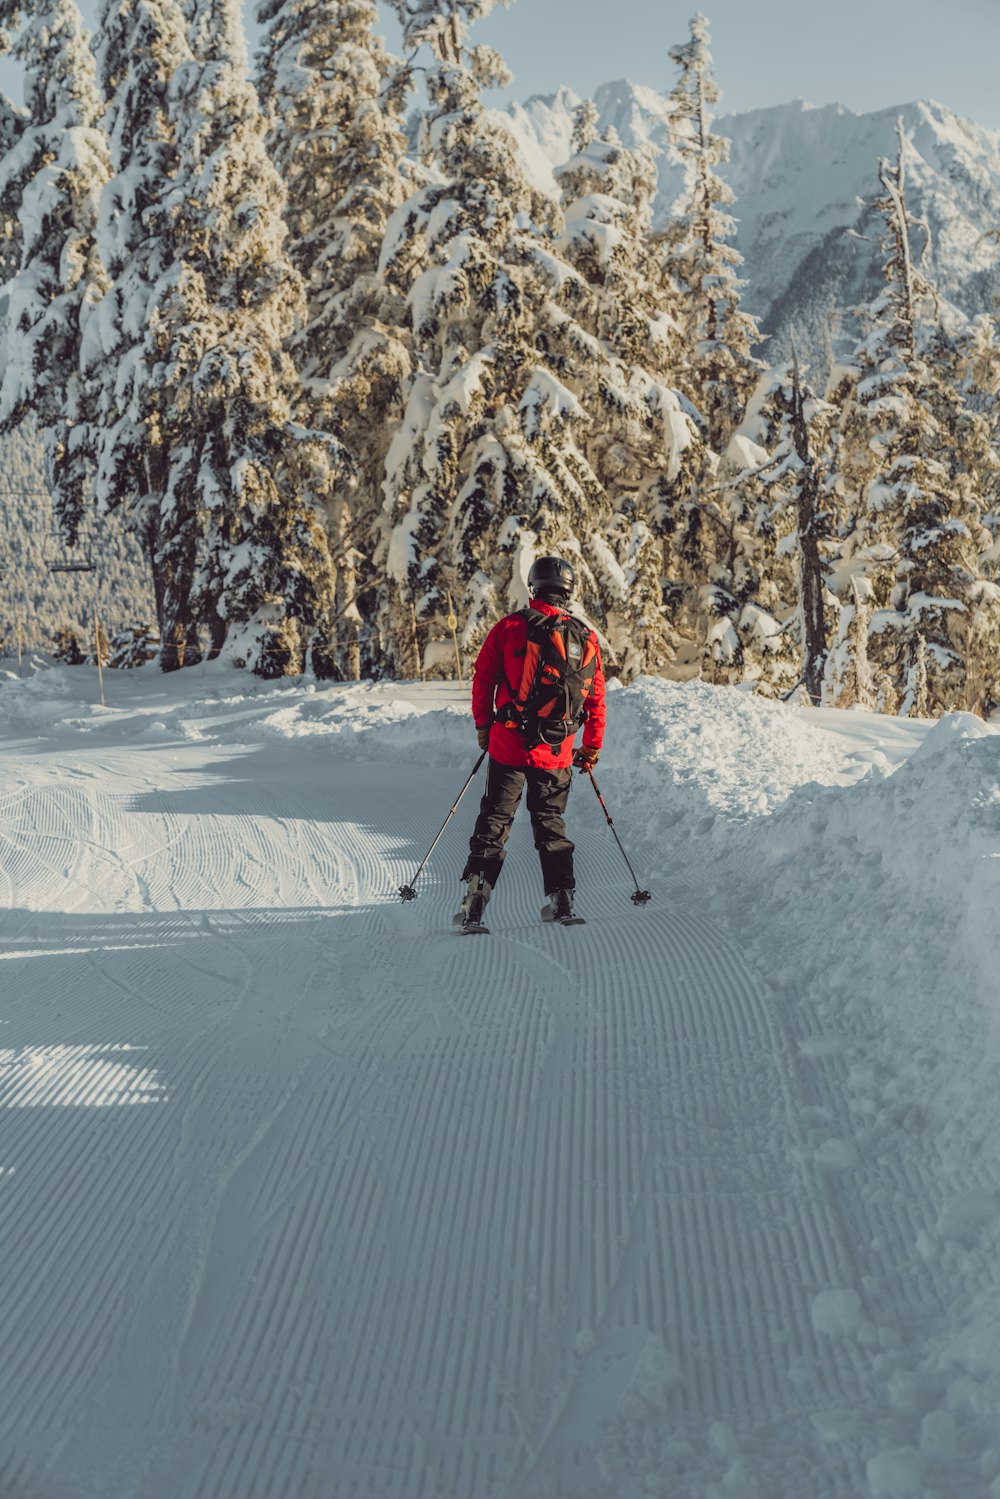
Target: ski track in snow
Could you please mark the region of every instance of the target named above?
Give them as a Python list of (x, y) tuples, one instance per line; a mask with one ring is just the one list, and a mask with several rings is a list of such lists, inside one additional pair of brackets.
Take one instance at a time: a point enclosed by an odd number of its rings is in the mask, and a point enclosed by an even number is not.
[[(866, 1423), (874, 1356), (917, 1305), (934, 1307), (934, 1277), (901, 1284), (918, 1226), (854, 1192), (843, 1048), (805, 1045), (810, 1023), (767, 990), (676, 879), (654, 883), (654, 904), (635, 911), (608, 829), (578, 783), (570, 807), (586, 926), (570, 930), (540, 925), (541, 889), (523, 811), (489, 916), (494, 937), (458, 940), (449, 929), (476, 792), (471, 794), (413, 905), (395, 903), (455, 791), (453, 771), (332, 762), (298, 782), (269, 750), (246, 757), (155, 747), (76, 752), (73, 763), (37, 752), (0, 805), (0, 986), (0, 1255), (6, 1307), (0, 1392), (0, 1494), (5, 1499), (354, 1499), (617, 1499), (645, 1493), (677, 1499), (842, 1499), (868, 1493)], [(919, 1199), (924, 1185), (901, 1153), (894, 1189)]]

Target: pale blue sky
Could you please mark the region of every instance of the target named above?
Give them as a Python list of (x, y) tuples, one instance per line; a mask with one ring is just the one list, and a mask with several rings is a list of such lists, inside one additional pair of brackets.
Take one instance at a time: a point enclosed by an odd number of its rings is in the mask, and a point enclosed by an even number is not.
[[(716, 74), (724, 95), (720, 110), (741, 110), (804, 98), (816, 106), (837, 101), (861, 112), (930, 96), (983, 125), (1000, 128), (1000, 0), (823, 0), (700, 0), (712, 24)], [(475, 35), (499, 48), (515, 75), (512, 97), (551, 92), (563, 82), (582, 95), (592, 92), (599, 83), (623, 77), (666, 91), (675, 74), (666, 52), (687, 35), (687, 22), (699, 0), (518, 0), (478, 25)], [(9, 63), (0, 62), (0, 87), (19, 97), (18, 83)], [(92, 22), (96, 0), (83, 0), (84, 11)], [(385, 27), (391, 43), (395, 41), (392, 23)]]
[(477, 25), (477, 35), (499, 48), (515, 75), (514, 98), (553, 91), (561, 82), (587, 96), (599, 83), (623, 77), (666, 91), (676, 73), (666, 53), (686, 36), (689, 17), (701, 8), (710, 19), (717, 79), (723, 92), (720, 110), (738, 111), (803, 98), (815, 105), (839, 102), (860, 112), (931, 97), (983, 125), (1000, 128), (1000, 0), (823, 0), (645, 0), (520, 0)]

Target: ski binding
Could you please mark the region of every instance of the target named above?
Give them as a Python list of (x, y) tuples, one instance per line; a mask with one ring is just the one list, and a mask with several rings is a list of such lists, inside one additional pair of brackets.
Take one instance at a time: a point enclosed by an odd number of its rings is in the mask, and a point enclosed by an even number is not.
[(465, 922), (463, 913), (459, 912), (453, 918), (453, 925), (460, 935), (469, 935), (490, 934), (490, 928), (481, 922)]
[(578, 916), (571, 916), (558, 918), (554, 916), (551, 905), (547, 903), (541, 910), (541, 918), (544, 922), (548, 922), (565, 926), (569, 926), (581, 924), (586, 924), (585, 918)]

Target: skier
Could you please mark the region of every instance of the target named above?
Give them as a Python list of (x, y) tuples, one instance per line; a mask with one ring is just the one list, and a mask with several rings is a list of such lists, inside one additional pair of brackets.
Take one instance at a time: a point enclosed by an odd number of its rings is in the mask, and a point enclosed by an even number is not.
[[(583, 774), (597, 764), (605, 728), (605, 682), (596, 633), (568, 612), (576, 575), (570, 563), (554, 555), (536, 559), (528, 578), (531, 601), (527, 609), (505, 616), (489, 632), (476, 661), (472, 691), (472, 710), (480, 747), (489, 750), (487, 781), (463, 876), (468, 886), (456, 921), (467, 932), (485, 931), (483, 915), (502, 868), (507, 840), (524, 786), (547, 900), (542, 917), (564, 923), (574, 923), (574, 845), (566, 835), (564, 817), (575, 764)], [(580, 722), (585, 724), (582, 744), (574, 752), (573, 743)]]

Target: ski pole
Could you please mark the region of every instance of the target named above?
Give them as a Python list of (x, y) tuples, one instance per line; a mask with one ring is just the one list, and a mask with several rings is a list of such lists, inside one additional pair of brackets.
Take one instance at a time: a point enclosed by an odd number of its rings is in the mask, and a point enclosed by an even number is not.
[(399, 887), (399, 895), (402, 900), (409, 901), (417, 898), (418, 893), (414, 887), (421, 873), (441, 839), (451, 818), (456, 813), (461, 802), (487, 755), (487, 750), (481, 754), (432, 844), (417, 870), (410, 884)]
[(606, 818), (631, 875), (636, 887), (634, 892), (630, 897), (632, 903), (638, 906), (649, 902), (651, 898), (651, 891), (639, 889), (637, 878), (616, 830), (611, 816), (593, 774), (592, 768), (588, 767), (587, 772)]

